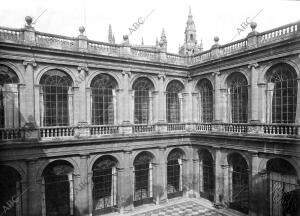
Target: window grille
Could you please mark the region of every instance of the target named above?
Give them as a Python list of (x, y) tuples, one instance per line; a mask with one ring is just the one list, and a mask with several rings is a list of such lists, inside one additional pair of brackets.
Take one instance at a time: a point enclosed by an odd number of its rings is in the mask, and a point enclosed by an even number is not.
[(72, 81), (70, 77), (62, 71), (56, 70), (50, 70), (45, 73), (42, 77), (40, 82), (41, 86), (41, 96), (43, 99), (43, 107), (44, 112), (42, 121), (44, 126), (65, 126), (69, 125), (69, 99), (70, 95), (69, 90), (72, 85)]
[(297, 86), (296, 73), (294, 69), (290, 66), (286, 64), (279, 64), (270, 69), (271, 73), (270, 82), (274, 84), (273, 89), (269, 89), (273, 92), (272, 101), (272, 123), (294, 123), (295, 121), (297, 101)]
[(110, 158), (102, 158), (93, 168), (93, 209), (95, 214), (100, 213), (105, 213), (113, 211), (113, 207), (116, 206), (116, 185), (117, 179), (116, 166), (117, 162), (114, 160)]
[(214, 176), (214, 164), (213, 159), (210, 153), (206, 150), (204, 150), (200, 156), (201, 159), (202, 157), (202, 169), (203, 187), (203, 191), (204, 192), (200, 193), (203, 197), (208, 199), (212, 201), (214, 197), (215, 180)]
[(150, 106), (149, 108), (150, 101), (149, 92), (154, 89), (154, 87), (152, 83), (149, 79), (145, 78), (140, 78), (134, 83), (133, 87), (134, 91), (134, 123), (137, 124), (146, 124), (149, 122), (149, 118)]
[(180, 108), (180, 102), (179, 95), (178, 95), (184, 88), (182, 84), (178, 81), (172, 81), (168, 84), (167, 89), (166, 101), (167, 111), (167, 122), (170, 123), (179, 123), (181, 119), (180, 118), (180, 112), (182, 108), (181, 106)]
[(60, 161), (56, 161), (51, 164), (46, 168), (44, 176), (44, 181), (45, 192), (44, 197), (45, 195), (46, 216), (58, 215), (67, 216), (72, 215), (73, 209), (73, 182), (72, 178), (73, 172), (73, 167), (67, 163)]
[(136, 206), (148, 203), (152, 201), (152, 168), (151, 163), (153, 159), (153, 157), (150, 153), (143, 152), (137, 156), (134, 162), (134, 172), (135, 176), (134, 193), (134, 203)]
[(249, 175), (247, 162), (245, 160), (240, 154), (235, 153), (230, 156), (229, 161), (230, 167), (230, 171), (231, 179), (230, 177), (231, 200), (230, 207), (237, 210), (247, 214), (249, 209)]
[(213, 110), (214, 112), (213, 105), (213, 89), (212, 85), (210, 81), (206, 79), (205, 79), (198, 83), (198, 88), (200, 93), (200, 97), (201, 101), (200, 100), (201, 112), (201, 122), (206, 122), (208, 123), (213, 121)]
[(117, 86), (117, 82), (111, 76), (104, 74), (100, 74), (94, 78), (91, 84), (91, 89), (92, 95), (91, 93), (92, 109), (92, 124), (97, 125), (114, 124), (114, 110), (115, 108), (113, 102), (113, 91)]
[(182, 153), (177, 150), (173, 150), (169, 155), (167, 161), (167, 188), (168, 198), (172, 198), (174, 197), (181, 196), (182, 194)]
[(230, 105), (231, 117), (232, 123), (247, 123), (248, 119), (248, 86), (246, 78), (241, 74), (236, 73), (232, 75), (229, 83), (230, 93), (230, 101), (231, 101)]

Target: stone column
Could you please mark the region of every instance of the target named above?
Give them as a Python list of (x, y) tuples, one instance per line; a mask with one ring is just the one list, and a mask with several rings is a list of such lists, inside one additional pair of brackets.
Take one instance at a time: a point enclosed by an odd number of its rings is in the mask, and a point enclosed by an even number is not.
[(192, 120), (194, 122), (199, 122), (201, 121), (200, 114), (200, 108), (201, 108), (199, 103), (200, 99), (199, 93), (197, 92), (193, 92), (192, 95), (192, 117), (193, 115)]
[(112, 95), (113, 99), (112, 97), (113, 108), (114, 116), (113, 114), (114, 118), (114, 125), (118, 124), (117, 123), (117, 104), (116, 91), (114, 88), (112, 91)]
[(180, 115), (179, 122), (182, 123), (184, 122), (184, 114), (183, 99), (183, 95), (182, 93), (178, 93), (179, 103), (179, 107)]
[(226, 164), (225, 165), (221, 165), (221, 166), (223, 170), (223, 194), (224, 196), (223, 203), (227, 203), (231, 201), (232, 197), (232, 189), (231, 172), (232, 167)]
[(200, 191), (202, 191), (202, 181), (201, 176), (202, 178), (202, 173), (200, 172), (201, 168), (200, 167), (201, 165), (199, 159), (193, 159), (193, 174), (194, 172), (193, 181), (193, 186), (194, 194), (196, 198), (200, 197)]
[(267, 104), (266, 102), (267, 110), (266, 108), (267, 112), (267, 123), (272, 123), (272, 104), (274, 89), (274, 83), (269, 82), (268, 84), (267, 82), (267, 94), (266, 92), (267, 98), (266, 97)]
[(36, 167), (37, 161), (33, 160), (29, 160), (28, 162), (27, 160), (27, 181), (28, 189), (26, 193), (27, 193), (27, 215), (34, 216), (42, 215), (42, 201), (41, 184), (38, 184), (36, 180), (37, 166)]
[(222, 164), (223, 164), (222, 157), (222, 153), (220, 149), (216, 149), (215, 154), (215, 191), (215, 203), (223, 203), (224, 201), (224, 180)]
[(182, 183), (184, 187), (184, 190), (186, 190), (186, 196), (190, 196), (191, 193), (193, 188), (193, 180), (194, 176), (193, 171), (193, 148), (190, 146), (188, 149), (187, 153), (186, 158), (181, 161), (183, 162), (182, 166), (183, 174), (182, 172), (183, 179)]
[(75, 197), (75, 205), (79, 215), (86, 216), (88, 216), (90, 212), (89, 211), (89, 203), (90, 199), (88, 190), (89, 186), (88, 177), (88, 161), (89, 155), (81, 155), (80, 158), (80, 165), (79, 163), (80, 169), (80, 178), (74, 179), (74, 184), (75, 191), (74, 189)]
[(259, 107), (261, 107), (261, 101), (259, 101), (259, 91), (257, 83), (258, 81), (258, 76), (259, 70), (258, 72), (257, 67), (260, 66), (256, 63), (255, 63), (248, 65), (248, 67), (251, 71), (251, 110), (251, 122), (256, 123), (260, 122), (259, 115)]
[(88, 70), (87, 66), (81, 65), (82, 66), (78, 66), (78, 71), (79, 75), (78, 76), (78, 80), (77, 84), (79, 88), (78, 95), (78, 97), (74, 98), (76, 102), (76, 108), (78, 104), (79, 110), (79, 115), (78, 122), (87, 122), (87, 113), (86, 106), (87, 102), (86, 91), (86, 75), (88, 74)]
[(249, 181), (250, 188), (249, 193), (250, 191), (249, 208), (249, 215), (254, 216), (258, 215), (259, 205), (260, 200), (259, 193), (259, 187), (260, 181), (259, 183), (260, 178), (259, 171), (260, 158), (258, 157), (258, 153), (254, 152), (253, 154), (252, 152), (252, 163), (251, 170), (249, 178), (250, 182)]
[[(34, 85), (34, 101), (35, 99), (34, 108), (34, 112), (35, 120), (37, 124), (37, 126), (44, 126), (43, 123), (44, 119), (42, 118), (44, 114), (44, 107), (43, 98), (41, 94), (40, 93), (41, 86), (39, 85)], [(21, 100), (22, 102), (22, 99)]]
[(158, 151), (159, 159), (159, 163), (157, 168), (156, 171), (157, 184), (155, 190), (157, 203), (163, 203), (167, 201), (167, 165), (165, 159), (166, 158), (165, 151), (167, 149), (163, 148), (159, 148)]
[(259, 104), (259, 116), (258, 118), (260, 119), (261, 123), (266, 123), (266, 102), (267, 104), (266, 99), (266, 84), (264, 83), (258, 83), (259, 93), (258, 92)]
[[(297, 85), (298, 83), (297, 90), (297, 101), (296, 116), (295, 123), (300, 124), (300, 77), (298, 77), (297, 80)], [(298, 135), (300, 135), (300, 126), (298, 129)]]
[(160, 73), (158, 76), (158, 81), (159, 79), (158, 86), (158, 104), (159, 104), (157, 112), (158, 112), (157, 114), (158, 118), (158, 122), (165, 123), (166, 121), (166, 96), (164, 87), (165, 81), (166, 76), (165, 73)]
[(92, 102), (91, 93), (91, 89), (92, 88), (88, 87), (86, 89), (86, 120), (89, 125), (93, 124), (92, 123)]
[(37, 65), (34, 59), (27, 59), (23, 61), (23, 65), (25, 66), (25, 75), (24, 77), (25, 81), (25, 85), (23, 97), (20, 98), (20, 104), (22, 104), (21, 110), (21, 118), (25, 118), (25, 122), (32, 123), (36, 124), (35, 113), (35, 109), (34, 111), (35, 106), (34, 87), (34, 69)]
[(214, 103), (215, 101), (214, 112), (214, 121), (217, 122), (222, 122), (224, 118), (224, 111), (226, 114), (226, 104), (225, 104), (223, 95), (221, 91), (221, 79), (220, 72), (217, 72), (213, 74), (215, 79), (215, 92), (214, 97), (215, 95)]
[(153, 100), (152, 93), (153, 92), (149, 91), (149, 117), (148, 124), (152, 124), (153, 122)]
[(153, 99), (153, 123), (157, 123), (158, 121), (158, 113), (160, 108), (159, 99), (159, 92), (157, 91), (152, 91)]
[(185, 107), (184, 112), (185, 116), (184, 118), (184, 122), (192, 122), (193, 120), (193, 100), (192, 91), (193, 93), (192, 87), (194, 82), (190, 81), (193, 79), (189, 78), (188, 77), (187, 85), (186, 89), (188, 90), (184, 96), (185, 100)]
[(123, 76), (123, 83), (122, 100), (123, 104), (122, 102), (120, 109), (123, 110), (122, 116), (123, 118), (123, 124), (128, 124), (130, 123), (130, 119), (131, 105), (132, 98), (129, 91), (130, 89), (129, 82), (131, 75), (131, 74), (130, 70), (126, 69), (128, 70), (123, 70), (122, 74)]
[(133, 208), (133, 190), (132, 183), (134, 178), (133, 173), (133, 169), (132, 171), (133, 166), (131, 163), (132, 152), (130, 151), (125, 151), (123, 154), (123, 162), (122, 167), (120, 173), (120, 179), (118, 187), (119, 189), (119, 202), (118, 202), (121, 213), (123, 213), (125, 209), (126, 210), (132, 210)]

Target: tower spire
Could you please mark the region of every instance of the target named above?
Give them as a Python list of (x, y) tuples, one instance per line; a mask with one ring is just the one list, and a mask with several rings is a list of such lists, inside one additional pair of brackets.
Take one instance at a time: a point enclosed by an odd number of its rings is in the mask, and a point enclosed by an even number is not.
[(202, 51), (201, 46), (197, 45), (196, 32), (196, 27), (193, 18), (192, 13), (190, 5), (189, 7), (188, 18), (186, 24), (185, 33), (184, 31), (185, 37), (184, 43), (182, 47), (180, 47), (179, 52), (181, 54), (191, 54), (196, 53)]
[(167, 37), (166, 37), (164, 28), (163, 27), (162, 31), (159, 43), (159, 45), (165, 52), (167, 49)]
[(109, 25), (108, 36), (108, 42), (110, 43), (114, 43), (114, 36), (112, 32), (112, 28), (110, 23)]

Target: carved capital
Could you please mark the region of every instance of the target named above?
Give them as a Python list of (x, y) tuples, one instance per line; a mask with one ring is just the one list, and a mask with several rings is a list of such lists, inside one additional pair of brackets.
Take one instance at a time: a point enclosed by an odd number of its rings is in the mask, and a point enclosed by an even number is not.
[(85, 65), (81, 65), (77, 67), (78, 72), (81, 73), (79, 72), (84, 71), (87, 75), (89, 70), (88, 67)]
[(259, 64), (255, 62), (254, 63), (250, 63), (248, 66), (249, 69), (255, 68), (259, 67)]
[(34, 59), (27, 59), (23, 61), (23, 64), (26, 68), (28, 65), (32, 65), (34, 67), (38, 66), (37, 65), (37, 64)]
[(122, 71), (122, 74), (123, 76), (128, 75), (126, 76), (131, 77), (131, 73), (130, 69), (126, 69)]
[(166, 75), (165, 72), (161, 72), (157, 75), (159, 80), (162, 79), (164, 81), (166, 79)]
[(220, 71), (215, 71), (217, 72), (213, 72), (212, 74), (215, 78), (215, 76), (220, 76), (221, 75)]

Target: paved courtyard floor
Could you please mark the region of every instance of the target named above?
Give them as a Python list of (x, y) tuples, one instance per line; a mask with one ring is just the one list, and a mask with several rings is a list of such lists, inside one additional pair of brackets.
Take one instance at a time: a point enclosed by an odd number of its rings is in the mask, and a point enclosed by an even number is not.
[(133, 216), (225, 216), (225, 214), (220, 213), (208, 208), (201, 205), (195, 202), (191, 201), (187, 201), (185, 202), (179, 203), (164, 207), (163, 207), (145, 212), (136, 214), (133, 214)]
[(224, 209), (218, 210), (213, 207), (211, 202), (203, 199), (182, 198), (177, 200), (174, 200), (166, 204), (160, 205), (141, 206), (137, 208), (132, 212), (122, 215), (131, 216), (243, 216), (244, 214), (228, 209)]

